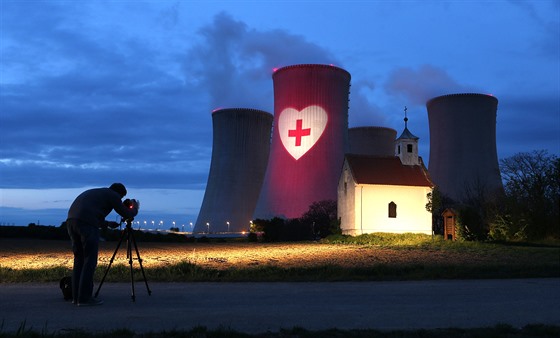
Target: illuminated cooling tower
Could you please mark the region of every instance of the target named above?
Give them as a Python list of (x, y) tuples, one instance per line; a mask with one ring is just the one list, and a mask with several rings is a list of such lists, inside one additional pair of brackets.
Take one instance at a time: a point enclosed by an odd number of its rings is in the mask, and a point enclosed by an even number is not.
[(269, 113), (263, 111), (250, 109), (223, 109), (212, 112), (213, 127), (213, 147), (210, 171), (203, 201), (193, 232), (198, 233), (236, 232), (247, 231), (254, 212), (265, 173), (270, 149), (270, 140), (273, 116)]
[(349, 152), (347, 153), (354, 154), (376, 156), (394, 156), (395, 152), (394, 148), (394, 144), (397, 134), (396, 130), (390, 128), (370, 126), (368, 127), (355, 127), (348, 130)]
[(498, 100), (494, 96), (482, 94), (453, 94), (436, 97), (426, 103), (429, 118), (430, 140), (429, 172), (433, 182), (437, 185), (442, 193), (458, 202), (464, 201), (468, 197), (481, 192), (492, 194), (503, 191), (498, 162), (496, 144), (496, 121)]
[(299, 217), (316, 201), (337, 199), (337, 186), (347, 146), (348, 128), (348, 106), (350, 79), (350, 74), (343, 69), (327, 65), (293, 65), (276, 70), (273, 75), (274, 95), (274, 125), (269, 162), (255, 217), (267, 219), (274, 217), (293, 218)]

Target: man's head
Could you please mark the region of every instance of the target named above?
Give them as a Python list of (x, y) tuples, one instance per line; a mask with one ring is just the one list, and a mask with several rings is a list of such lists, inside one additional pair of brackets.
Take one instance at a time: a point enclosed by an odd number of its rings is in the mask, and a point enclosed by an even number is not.
[(118, 193), (121, 197), (122, 198), (127, 195), (127, 191), (125, 187), (122, 183), (114, 183), (110, 186), (110, 190), (111, 189)]

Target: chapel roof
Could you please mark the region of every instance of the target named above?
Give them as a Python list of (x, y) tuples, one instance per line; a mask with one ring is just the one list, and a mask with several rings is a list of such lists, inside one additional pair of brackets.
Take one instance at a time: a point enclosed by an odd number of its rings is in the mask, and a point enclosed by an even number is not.
[(404, 186), (423, 186), (430, 187), (434, 186), (424, 165), (420, 158), (420, 165), (411, 166), (402, 164), (400, 158), (394, 156), (386, 157), (346, 154), (346, 159), (354, 179), (357, 184), (399, 185)]
[(397, 140), (404, 139), (420, 140), (418, 139), (420, 138), (416, 136), (411, 133), (407, 127), (406, 126), (402, 133)]
[(409, 131), (407, 125), (408, 120), (407, 113), (407, 108), (405, 105), (404, 110), (405, 115), (404, 119), (405, 127), (402, 133), (397, 140), (406, 139), (416, 140), (416, 141), (420, 139)]

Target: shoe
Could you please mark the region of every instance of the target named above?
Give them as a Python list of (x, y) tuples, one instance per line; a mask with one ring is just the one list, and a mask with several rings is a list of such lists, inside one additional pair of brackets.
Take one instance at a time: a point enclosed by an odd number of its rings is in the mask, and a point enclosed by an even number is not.
[(77, 306), (81, 307), (86, 306), (94, 306), (103, 304), (103, 301), (95, 298), (92, 298), (85, 302), (78, 302)]

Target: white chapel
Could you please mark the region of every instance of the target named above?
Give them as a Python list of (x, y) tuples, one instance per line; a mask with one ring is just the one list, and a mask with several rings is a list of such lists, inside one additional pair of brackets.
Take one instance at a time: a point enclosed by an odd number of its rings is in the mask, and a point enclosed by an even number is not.
[(425, 209), (428, 202), (427, 194), (431, 192), (434, 186), (429, 177), (427, 170), (418, 154), (418, 138), (409, 131), (407, 125), (408, 120), (405, 107), (405, 127), (402, 133), (395, 141), (395, 156), (385, 157), (362, 155), (346, 154), (338, 187), (338, 216), (341, 220), (342, 234), (355, 235), (380, 232), (391, 233), (417, 233), (432, 234), (432, 214)]

